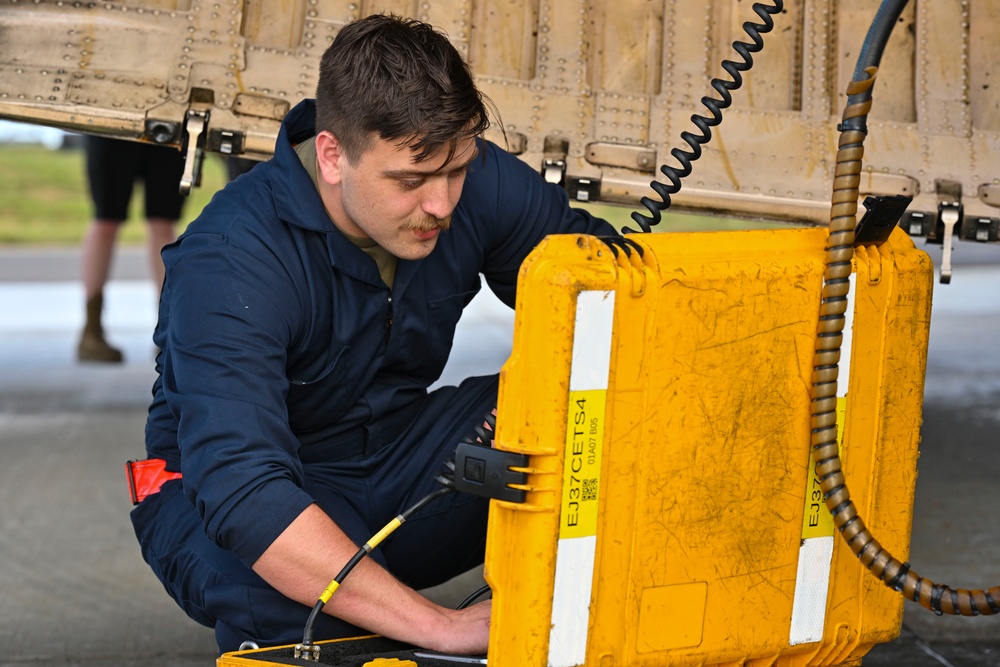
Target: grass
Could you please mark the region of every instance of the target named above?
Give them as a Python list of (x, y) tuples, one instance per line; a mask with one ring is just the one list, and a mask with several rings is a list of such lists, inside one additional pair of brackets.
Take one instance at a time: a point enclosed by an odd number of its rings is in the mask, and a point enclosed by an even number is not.
[[(86, 186), (83, 151), (79, 149), (50, 150), (40, 145), (24, 144), (0, 144), (0, 206), (0, 245), (70, 246), (79, 244), (93, 214)], [(668, 211), (656, 231), (711, 231), (723, 229), (742, 229), (781, 226), (777, 223), (766, 223), (711, 216), (704, 216)], [(178, 233), (197, 216), (213, 195), (226, 181), (225, 166), (218, 156), (208, 156), (204, 162), (202, 186), (194, 189), (185, 207)], [(131, 202), (129, 221), (120, 232), (119, 242), (124, 245), (141, 244), (145, 238), (142, 209), (141, 188), (137, 187)], [(635, 209), (625, 206), (573, 203), (588, 208), (596, 215), (606, 218), (618, 229), (624, 226), (637, 228), (628, 215)]]
[[(64, 246), (79, 244), (92, 216), (92, 208), (87, 191), (83, 151), (79, 149), (51, 150), (39, 145), (27, 144), (0, 144), (0, 201), (0, 244)], [(195, 218), (211, 197), (226, 181), (225, 166), (218, 157), (210, 156), (204, 161), (202, 185), (194, 190), (185, 205), (183, 216), (177, 230), (181, 232), (188, 222)], [(128, 224), (120, 231), (119, 242), (125, 245), (141, 244), (145, 238), (141, 187), (136, 187), (131, 201)]]

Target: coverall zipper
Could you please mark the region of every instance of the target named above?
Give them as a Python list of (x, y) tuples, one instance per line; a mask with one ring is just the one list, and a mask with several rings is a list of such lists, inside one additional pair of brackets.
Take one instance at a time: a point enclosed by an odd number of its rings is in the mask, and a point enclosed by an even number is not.
[(387, 318), (385, 322), (385, 342), (388, 343), (390, 337), (393, 320), (392, 302), (392, 298), (390, 294), (387, 300), (388, 312)]

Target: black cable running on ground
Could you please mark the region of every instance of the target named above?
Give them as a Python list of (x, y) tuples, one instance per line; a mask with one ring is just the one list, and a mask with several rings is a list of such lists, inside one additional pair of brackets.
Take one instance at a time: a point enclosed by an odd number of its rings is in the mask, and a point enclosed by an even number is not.
[[(650, 215), (646, 216), (637, 211), (630, 214), (643, 233), (650, 233), (652, 226), (660, 222), (662, 212), (670, 206), (671, 196), (681, 190), (681, 179), (686, 177), (692, 172), (692, 162), (701, 157), (703, 145), (711, 141), (711, 128), (720, 124), (722, 120), (722, 110), (732, 105), (732, 92), (742, 86), (742, 74), (753, 66), (753, 54), (764, 48), (762, 34), (772, 31), (774, 24), (771, 15), (783, 12), (783, 0), (773, 0), (773, 4), (768, 6), (758, 2), (753, 4), (752, 9), (760, 18), (762, 23), (743, 22), (742, 27), (753, 43), (735, 41), (731, 47), (741, 56), (742, 62), (724, 60), (721, 67), (730, 75), (731, 80), (714, 78), (710, 84), (718, 93), (718, 98), (702, 97), (701, 102), (711, 113), (711, 117), (695, 114), (690, 117), (700, 134), (685, 131), (680, 136), (691, 148), (690, 152), (677, 147), (671, 150), (671, 155), (681, 164), (680, 168), (664, 164), (659, 169), (670, 182), (666, 184), (655, 180), (649, 184), (660, 200), (644, 196), (639, 201), (648, 211)], [(633, 229), (624, 226), (621, 233), (636, 233)]]

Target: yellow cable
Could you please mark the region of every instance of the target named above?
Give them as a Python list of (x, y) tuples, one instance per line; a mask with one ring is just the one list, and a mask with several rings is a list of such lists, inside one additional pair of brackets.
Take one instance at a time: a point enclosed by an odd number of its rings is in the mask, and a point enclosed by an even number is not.
[(365, 548), (366, 552), (369, 552), (375, 548), (383, 540), (404, 522), (402, 515), (399, 515), (387, 524), (366, 543)]
[(320, 596), (319, 599), (325, 604), (323, 605), (327, 604), (341, 584), (335, 578), (326, 588)]

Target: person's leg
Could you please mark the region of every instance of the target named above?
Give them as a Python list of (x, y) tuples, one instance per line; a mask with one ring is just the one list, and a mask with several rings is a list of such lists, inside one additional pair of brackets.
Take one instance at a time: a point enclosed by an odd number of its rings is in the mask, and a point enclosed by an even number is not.
[(77, 356), (80, 361), (121, 362), (123, 358), (121, 351), (109, 345), (105, 339), (102, 322), (103, 291), (109, 275), (120, 225), (126, 218), (134, 179), (133, 162), (122, 148), (120, 140), (86, 136), (86, 167), (89, 189), (94, 211), (94, 217), (85, 234), (81, 251), (81, 280), (85, 294), (86, 314), (84, 327), (78, 343)]
[(164, 277), (164, 268), (161, 256), (162, 248), (176, 240), (175, 225), (181, 216), (186, 199), (180, 192), (179, 187), (184, 165), (183, 155), (178, 151), (171, 148), (152, 145), (142, 145), (142, 157), (141, 174), (144, 185), (144, 199), (147, 224), (147, 243), (149, 264), (152, 279), (158, 295), (162, 288)]
[(122, 220), (111, 220), (95, 219), (90, 224), (85, 234), (81, 250), (81, 277), (86, 299), (90, 299), (101, 294), (106, 284), (109, 274), (119, 230)]
[(82, 247), (81, 267), (83, 284), (85, 295), (85, 323), (78, 342), (77, 353), (78, 360), (116, 363), (124, 360), (120, 350), (112, 346), (106, 341), (102, 323), (103, 301), (103, 290), (107, 280), (120, 225), (120, 221), (94, 220), (87, 230)]
[[(199, 623), (214, 628), (220, 654), (237, 650), (244, 641), (252, 641), (262, 648), (300, 643), (312, 605), (303, 605), (286, 597), (274, 589), (231, 553), (220, 548), (208, 539), (195, 509), (184, 495), (181, 482), (167, 482), (160, 492), (144, 500), (130, 515), (144, 558), (169, 594), (188, 616)], [(314, 627), (314, 639), (318, 641), (368, 634), (360, 629), (323, 613)], [(363, 521), (339, 504), (332, 513), (338, 523), (355, 540), (365, 541)], [(331, 563), (331, 580), (339, 568)]]

